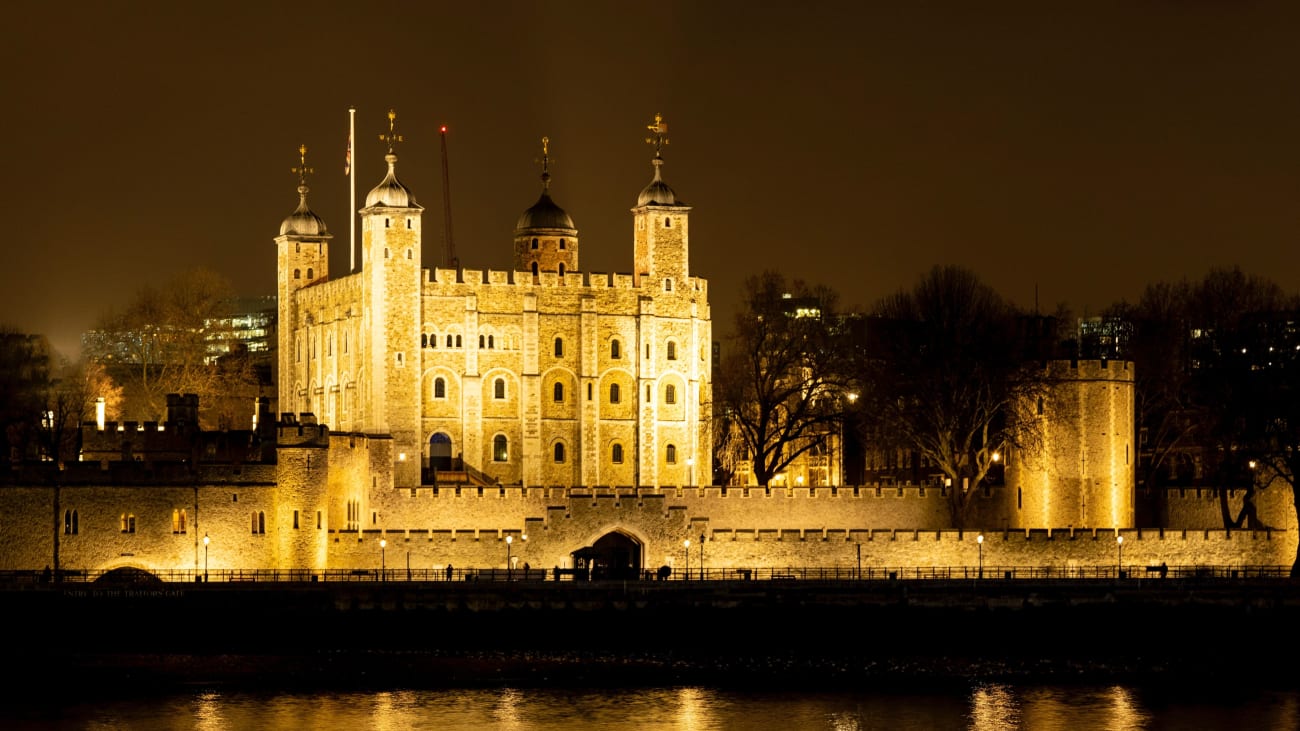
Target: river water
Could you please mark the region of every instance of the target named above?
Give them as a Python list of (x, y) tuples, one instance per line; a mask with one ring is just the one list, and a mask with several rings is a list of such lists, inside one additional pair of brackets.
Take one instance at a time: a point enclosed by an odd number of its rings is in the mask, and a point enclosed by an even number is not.
[(866, 688), (825, 692), (765, 690), (761, 692), (693, 685), (625, 689), (504, 687), (494, 688), (333, 691), (318, 692), (207, 688), (199, 687), (155, 693), (10, 700), (0, 707), (0, 729), (70, 729), (162, 731), (248, 729), (263, 731), (337, 730), (428, 730), (491, 729), (530, 731), (599, 729), (605, 731), (801, 730), (805, 729), (918, 731), (947, 729), (1051, 731), (1057, 729), (1179, 729), (1251, 731), (1300, 729), (1300, 689), (1227, 688), (1218, 684), (1201, 687), (1166, 688), (1125, 685), (1020, 684), (978, 683), (967, 686)]

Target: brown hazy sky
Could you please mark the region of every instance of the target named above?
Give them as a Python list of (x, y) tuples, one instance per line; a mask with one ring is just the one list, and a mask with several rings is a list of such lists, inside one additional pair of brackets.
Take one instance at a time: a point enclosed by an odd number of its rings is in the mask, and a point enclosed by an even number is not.
[(537, 196), (541, 136), (551, 138), (553, 194), (579, 227), (583, 270), (631, 270), (631, 206), (652, 173), (644, 126), (660, 111), (670, 126), (664, 178), (693, 207), (691, 273), (709, 278), (716, 332), (726, 332), (745, 277), (768, 267), (834, 287), (847, 305), (866, 307), (938, 263), (964, 264), (1021, 306), (1068, 304), (1080, 313), (1138, 296), (1148, 281), (1201, 277), (1212, 265), (1238, 266), (1300, 291), (1300, 142), (1300, 3), (1205, 2), (594, 2), (99, 2), (29, 3), (3, 11), (6, 40), (0, 47), (1, 137), (7, 144), (0, 176), (8, 230), (0, 276), (0, 323), (47, 334), (66, 353), (103, 310), (124, 304), (140, 285), (203, 264), (228, 275), (246, 295), (273, 293), (277, 226), (296, 207), (296, 147), (307, 144), (312, 206), (334, 233), (330, 267), (340, 273), (348, 256), (348, 181), (343, 175), (349, 105), (357, 108), (358, 199), (382, 178), (380, 133), (390, 106), (399, 114), (399, 175), (426, 209), (425, 266), (441, 263), (443, 211), (438, 125), (448, 124), (454, 237), (463, 267), (509, 269), (513, 225)]

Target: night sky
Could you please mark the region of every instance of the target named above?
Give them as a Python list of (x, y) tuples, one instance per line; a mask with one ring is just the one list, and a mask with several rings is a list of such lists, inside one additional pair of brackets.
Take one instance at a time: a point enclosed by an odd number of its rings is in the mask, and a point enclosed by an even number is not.
[(307, 144), (311, 206), (330, 225), (332, 273), (344, 272), (349, 251), (348, 180), (343, 174), (350, 106), (356, 106), (357, 204), (382, 177), (387, 110), (398, 112), (398, 175), (426, 209), (424, 266), (442, 263), (443, 191), (438, 126), (447, 124), (455, 246), (465, 268), (510, 268), (514, 222), (538, 197), (542, 135), (550, 138), (552, 194), (580, 228), (582, 270), (628, 272), (632, 265), (632, 205), (652, 174), (646, 127), (659, 112), (670, 125), (664, 176), (692, 212), (691, 273), (709, 278), (716, 336), (728, 331), (744, 277), (767, 268), (835, 288), (846, 306), (866, 307), (940, 263), (966, 265), (1016, 304), (1049, 312), (1065, 301), (1080, 315), (1138, 295), (1148, 281), (1201, 277), (1212, 265), (1236, 265), (1300, 291), (1300, 208), (1300, 3), (1206, 2), (889, 3), (693, 2), (90, 2), (78, 1), (8, 7), (0, 53), (6, 258), (0, 273), (0, 324), (48, 335), (63, 353), (75, 356), (79, 334), (109, 307), (124, 305), (141, 285), (202, 265), (224, 273), (246, 295), (273, 294), (278, 225), (297, 205), (297, 146)]

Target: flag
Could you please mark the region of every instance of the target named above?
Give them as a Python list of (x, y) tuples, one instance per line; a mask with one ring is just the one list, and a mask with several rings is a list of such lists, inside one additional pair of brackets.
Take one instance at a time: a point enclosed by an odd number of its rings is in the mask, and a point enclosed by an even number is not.
[(352, 143), (352, 136), (350, 132), (348, 140), (346, 157), (345, 160), (345, 176), (350, 176)]

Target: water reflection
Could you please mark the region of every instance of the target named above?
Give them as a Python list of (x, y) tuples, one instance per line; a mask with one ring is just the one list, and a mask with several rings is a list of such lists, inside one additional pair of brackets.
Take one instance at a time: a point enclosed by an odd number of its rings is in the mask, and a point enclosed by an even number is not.
[(0, 706), (0, 727), (60, 731), (64, 729), (218, 730), (256, 728), (262, 731), (297, 731), (304, 728), (390, 731), (480, 729), (529, 730), (672, 731), (830, 729), (834, 731), (968, 729), (972, 731), (1195, 728), (1199, 729), (1300, 728), (1300, 691), (1266, 691), (1247, 688), (1173, 692), (1122, 686), (1097, 687), (979, 684), (974, 687), (909, 691), (874, 689), (822, 693), (765, 691), (743, 692), (696, 686), (613, 689), (516, 688), (287, 693), (204, 690), (171, 695), (58, 702), (12, 702)]

